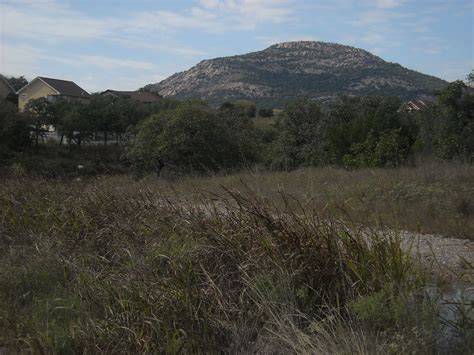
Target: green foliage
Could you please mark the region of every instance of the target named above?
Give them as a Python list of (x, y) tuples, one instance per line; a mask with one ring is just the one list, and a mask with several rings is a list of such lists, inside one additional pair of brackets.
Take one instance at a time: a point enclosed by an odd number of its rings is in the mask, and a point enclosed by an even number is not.
[(26, 118), (17, 111), (17, 107), (9, 101), (0, 101), (0, 165), (6, 161), (14, 152), (23, 150), (29, 147), (30, 143), (30, 139), (29, 134), (30, 130)]
[(471, 70), (471, 71), (467, 76), (466, 78), (467, 86), (472, 88), (473, 86), (474, 88), (474, 70)]
[(29, 101), (25, 107), (25, 113), (28, 120), (30, 124), (34, 137), (35, 146), (37, 147), (44, 134), (48, 131), (49, 126), (55, 123), (55, 119), (53, 107), (53, 104), (45, 98), (37, 98)]
[(325, 148), (328, 160), (337, 163), (342, 163), (353, 168), (368, 167), (393, 167), (405, 163), (411, 154), (411, 149), (416, 137), (416, 127), (405, 117), (406, 113), (400, 112), (401, 103), (398, 99), (379, 97), (355, 98), (346, 98), (342, 97), (332, 105), (328, 114), (327, 129), (327, 140)]
[(321, 122), (323, 118), (323, 113), (319, 104), (313, 101), (307, 100), (300, 100), (289, 105), (278, 115), (276, 127), (279, 133), (275, 148), (276, 152), (275, 162), (276, 166), (287, 169), (303, 166), (317, 165), (320, 161), (319, 155), (321, 144)]
[(253, 159), (253, 151), (248, 144), (252, 144), (252, 136), (248, 135), (252, 128), (250, 119), (239, 110), (234, 111), (230, 108), (217, 111), (199, 102), (187, 102), (175, 109), (163, 111), (144, 120), (137, 128), (137, 133), (129, 149), (127, 156), (137, 172), (160, 172), (163, 167), (180, 173), (185, 172), (195, 172), (216, 171), (237, 166)]
[(81, 147), (74, 145), (67, 146), (58, 144), (55, 142), (49, 142), (41, 145), (36, 149), (23, 152), (16, 152), (9, 160), (10, 164), (14, 162), (8, 169), (11, 175), (18, 176), (39, 176), (49, 178), (74, 178), (86, 176), (97, 176), (107, 174), (123, 174), (128, 172), (129, 168), (127, 164), (120, 158), (124, 152), (123, 147), (116, 145), (112, 145), (106, 149), (104, 147), (95, 145), (85, 145)]
[(458, 159), (470, 162), (474, 159), (474, 141), (472, 138), (474, 134), (474, 93), (466, 87), (464, 83), (459, 80), (448, 85), (446, 89), (437, 92), (439, 103), (418, 114), (417, 118), (420, 129), (419, 138), (421, 149), (429, 153), (431, 152), (440, 158), (445, 160)]
[(370, 295), (362, 296), (355, 300), (349, 303), (349, 308), (351, 313), (368, 328), (375, 332), (382, 331), (386, 334), (392, 334), (388, 341), (388, 353), (394, 353), (406, 352), (406, 348), (419, 350), (433, 348), (433, 344), (437, 341), (442, 342), (441, 339), (433, 339), (433, 335), (440, 327), (437, 316), (439, 306), (435, 305), (435, 300), (430, 300), (426, 295), (422, 289), (415, 289), (405, 288), (400, 290), (394, 290), (390, 285), (386, 285), (383, 289)]
[[(54, 113), (54, 125), (56, 132), (67, 139), (69, 146), (73, 142), (79, 146), (85, 141), (91, 138), (95, 127), (94, 122), (92, 122), (91, 117), (88, 113), (88, 104), (78, 101), (61, 100), (61, 99), (54, 103), (53, 107)], [(63, 139), (61, 138), (61, 144)]]
[(28, 84), (28, 80), (23, 76), (17, 77), (10, 76), (12, 77), (6, 77), (6, 79), (15, 91), (17, 91), (23, 87)]
[(353, 168), (376, 167), (395, 167), (405, 162), (410, 152), (410, 146), (407, 137), (404, 137), (401, 133), (401, 129), (396, 129), (382, 133), (377, 140), (375, 138), (372, 132), (369, 133), (365, 141), (361, 143), (355, 143), (351, 145), (351, 153), (344, 156), (343, 161), (345, 165)]
[(410, 155), (417, 131), (413, 124), (408, 121), (400, 110), (401, 101), (395, 98), (376, 97), (356, 98), (341, 97), (329, 107), (328, 111), (323, 111), (318, 104), (310, 101), (302, 101), (293, 103), (286, 108), (279, 117), (277, 128), (279, 132), (279, 136), (276, 147), (276, 156), (277, 166), (292, 168), (308, 165), (335, 164), (344, 165), (352, 167), (368, 167), (397, 166), (406, 162)]
[(230, 110), (238, 113), (248, 118), (254, 118), (256, 115), (256, 104), (250, 101), (240, 100), (238, 101), (231, 102), (227, 102), (223, 103), (220, 107), (220, 110), (224, 111), (228, 111)]
[(260, 108), (258, 111), (258, 116), (263, 117), (272, 117), (274, 116), (273, 109), (271, 108)]
[(53, 127), (60, 136), (60, 146), (66, 141), (70, 149), (74, 146), (82, 146), (92, 138), (103, 139), (104, 150), (113, 136), (117, 145), (127, 145), (126, 161), (135, 173), (160, 172), (164, 167), (173, 173), (214, 172), (250, 167), (255, 164), (278, 169), (294, 169), (307, 166), (336, 165), (352, 168), (375, 167), (394, 167), (415, 162), (414, 155), (433, 155), (445, 160), (457, 159), (472, 163), (474, 147), (474, 93), (458, 80), (437, 93), (438, 102), (427, 106), (418, 112), (404, 112), (400, 98), (384, 96), (349, 97), (343, 96), (326, 106), (309, 99), (294, 101), (272, 118), (273, 110), (261, 108), (256, 119), (256, 105), (249, 101), (226, 102), (216, 109), (201, 100), (182, 102), (165, 99), (149, 105), (127, 98), (95, 94), (88, 103), (59, 99), (51, 102), (44, 98), (29, 101), (24, 114), (14, 113), (12, 107), (2, 103), (2, 127), (4, 139), (1, 149), (5, 158), (14, 150), (20, 151), (29, 145), (24, 120), (28, 122), (37, 151), (38, 145)]

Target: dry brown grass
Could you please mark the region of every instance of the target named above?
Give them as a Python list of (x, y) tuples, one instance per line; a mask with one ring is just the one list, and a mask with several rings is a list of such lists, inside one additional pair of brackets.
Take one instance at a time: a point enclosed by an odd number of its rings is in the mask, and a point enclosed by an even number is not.
[[(400, 239), (384, 236), (380, 229), (368, 229), (358, 224), (371, 210), (376, 198), (388, 199), (398, 191), (425, 189), (431, 196), (421, 198), (419, 204), (436, 197), (442, 204), (452, 191), (472, 191), (471, 167), (447, 166), (432, 173), (428, 168), (347, 172), (343, 170), (325, 169), (303, 170), (290, 173), (254, 173), (207, 178), (188, 178), (173, 181), (151, 178), (136, 182), (124, 176), (67, 181), (51, 181), (26, 178), (4, 180), (0, 190), (0, 348), (41, 353), (58, 352), (73, 353), (123, 352), (134, 353), (244, 352), (387, 353), (436, 350), (436, 306), (427, 302), (423, 292), (426, 280), (412, 259), (402, 251)], [(362, 196), (358, 211), (353, 205), (354, 195)], [(408, 206), (410, 198), (402, 197), (396, 206)]]
[(218, 194), (222, 191), (221, 187), (242, 189), (244, 185), (254, 193), (267, 198), (278, 204), (282, 204), (281, 193), (294, 197), (305, 207), (316, 209), (321, 213), (333, 216), (348, 216), (355, 221), (370, 226), (388, 226), (392, 228), (459, 238), (474, 239), (474, 166), (465, 164), (434, 162), (426, 162), (416, 167), (405, 167), (394, 169), (365, 169), (350, 171), (344, 169), (327, 167), (300, 170), (289, 172), (265, 172), (255, 171), (230, 175), (207, 177), (192, 177), (176, 179), (161, 179), (151, 178), (145, 179), (144, 184), (158, 188), (175, 190), (191, 199), (199, 192), (199, 199), (208, 192), (211, 199), (213, 193)]

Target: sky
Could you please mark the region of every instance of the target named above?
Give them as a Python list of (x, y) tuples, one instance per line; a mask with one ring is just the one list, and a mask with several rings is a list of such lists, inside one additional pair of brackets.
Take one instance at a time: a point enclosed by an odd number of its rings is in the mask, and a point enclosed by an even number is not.
[(222, 0), (133, 0), (0, 0), (0, 74), (17, 76), (23, 75), (30, 80), (37, 76), (43, 76), (74, 81), (87, 91), (94, 92), (110, 89), (123, 90), (134, 90), (150, 83), (156, 83), (177, 72), (184, 71), (204, 59), (241, 54), (261, 50), (275, 43), (300, 40), (310, 40), (339, 43), (365, 49), (391, 62), (396, 62), (406, 67), (450, 81), (464, 79), (474, 67), (474, 0)]

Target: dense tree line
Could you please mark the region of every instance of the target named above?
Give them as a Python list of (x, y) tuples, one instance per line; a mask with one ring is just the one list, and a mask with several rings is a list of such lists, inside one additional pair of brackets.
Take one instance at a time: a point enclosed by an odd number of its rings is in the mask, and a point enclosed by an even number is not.
[[(304, 166), (337, 165), (350, 168), (373, 167), (393, 167), (412, 162), (414, 155), (421, 154), (435, 156), (441, 159), (455, 159), (472, 162), (474, 149), (474, 96), (471, 89), (458, 80), (437, 93), (437, 101), (421, 111), (411, 112), (403, 111), (400, 99), (392, 97), (341, 97), (325, 107), (312, 100), (303, 99), (292, 103), (275, 115), (274, 124), (261, 127), (255, 124), (256, 106), (248, 101), (228, 102), (215, 109), (203, 101), (184, 101), (163, 100), (155, 104), (146, 105), (128, 98), (94, 95), (89, 103), (61, 100), (53, 102), (43, 99), (31, 100), (24, 113), (18, 113), (14, 105), (6, 101), (0, 103), (0, 161), (6, 161), (18, 151), (35, 150), (48, 127), (54, 126), (60, 137), (58, 144), (78, 148), (99, 134), (105, 150), (112, 134), (124, 147), (121, 161), (137, 174), (159, 173), (165, 170), (181, 173), (218, 171), (239, 169), (257, 164), (276, 169), (293, 169)], [(259, 117), (273, 116), (273, 110), (260, 109)]]

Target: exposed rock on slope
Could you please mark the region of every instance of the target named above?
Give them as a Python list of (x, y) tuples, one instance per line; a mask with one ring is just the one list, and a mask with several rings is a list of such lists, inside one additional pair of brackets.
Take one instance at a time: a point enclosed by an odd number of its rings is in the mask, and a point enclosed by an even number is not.
[(187, 71), (175, 74), (159, 83), (147, 85), (147, 88), (166, 97), (181, 99), (195, 98), (204, 99), (216, 104), (229, 100), (245, 99), (255, 101), (262, 105), (280, 106), (299, 97), (307, 97), (328, 100), (340, 94), (359, 95), (395, 95), (405, 99), (411, 99), (421, 95), (429, 95), (434, 90), (442, 87), (447, 83), (438, 78), (407, 69), (398, 64), (390, 63), (364, 50), (338, 44), (306, 41), (276, 44), (264, 50), (247, 54), (206, 60), (202, 61)]

